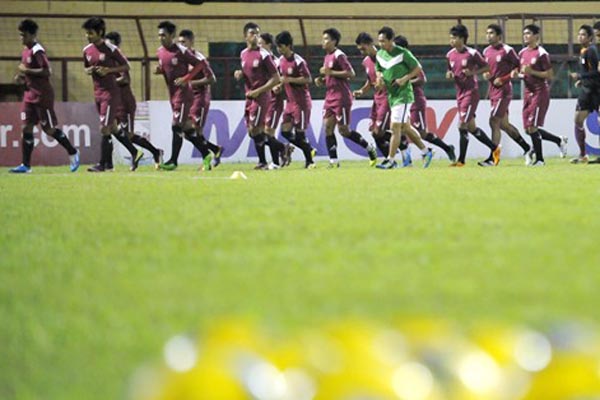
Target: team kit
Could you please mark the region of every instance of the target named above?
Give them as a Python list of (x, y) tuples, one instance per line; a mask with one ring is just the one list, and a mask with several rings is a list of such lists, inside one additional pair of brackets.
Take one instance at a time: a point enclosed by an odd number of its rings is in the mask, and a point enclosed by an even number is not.
[[(409, 49), (409, 39), (384, 26), (374, 36), (363, 31), (356, 36), (356, 48), (364, 57), (362, 64), (367, 79), (359, 89), (352, 91), (350, 81), (356, 74), (347, 56), (339, 47), (341, 34), (335, 27), (322, 31), (323, 64), (314, 78), (305, 59), (294, 51), (294, 39), (288, 30), (274, 35), (262, 31), (258, 24), (249, 22), (242, 28), (246, 46), (240, 53), (240, 67), (233, 75), (245, 88), (245, 123), (258, 157), (255, 170), (279, 169), (289, 165), (296, 148), (301, 152), (307, 169), (315, 169), (317, 152), (305, 137), (313, 106), (309, 85), (326, 88), (322, 111), (329, 168), (339, 168), (336, 133), (365, 149), (371, 167), (390, 169), (412, 166), (411, 144), (419, 150), (422, 167), (430, 167), (435, 146), (445, 153), (452, 168), (465, 166), (469, 142), (472, 137), (490, 149), (489, 158), (477, 162), (482, 167), (497, 167), (501, 158), (501, 137), (503, 131), (522, 148), (526, 166), (538, 167), (545, 165), (542, 142), (548, 141), (559, 147), (560, 157), (566, 157), (568, 138), (547, 131), (543, 126), (550, 101), (550, 82), (554, 76), (549, 54), (540, 43), (541, 28), (534, 24), (526, 25), (522, 30), (523, 47), (519, 52), (503, 42), (503, 31), (501, 25), (491, 24), (486, 28), (487, 47), (481, 52), (468, 46), (469, 31), (462, 23), (449, 28), (450, 50), (446, 53), (447, 68), (445, 77), (455, 84), (458, 113), (459, 149), (427, 130), (426, 117), (427, 100), (424, 89), (427, 79), (420, 62)], [(201, 170), (208, 171), (222, 163), (223, 147), (206, 139), (203, 132), (211, 102), (211, 87), (218, 81), (206, 57), (194, 48), (194, 33), (187, 29), (179, 30), (171, 21), (161, 21), (156, 28), (160, 45), (157, 51), (158, 63), (152, 73), (164, 76), (172, 112), (172, 144), (170, 157), (164, 161), (164, 152), (134, 130), (136, 100), (131, 89), (128, 60), (120, 49), (121, 37), (117, 31), (108, 32), (103, 18), (91, 17), (81, 27), (89, 44), (83, 48), (83, 68), (93, 81), (95, 105), (99, 115), (101, 139), (99, 162), (86, 170), (95, 173), (113, 171), (113, 137), (131, 153), (130, 171), (135, 171), (146, 150), (152, 155), (156, 169), (171, 171), (176, 169), (184, 138), (202, 154)], [(15, 82), (26, 86), (21, 109), (22, 129), (22, 163), (10, 173), (30, 173), (34, 141), (33, 132), (36, 125), (60, 144), (68, 154), (70, 171), (75, 172), (80, 168), (80, 153), (59, 128), (54, 108), (54, 90), (50, 82), (51, 69), (45, 49), (37, 40), (39, 25), (29, 18), (17, 25), (24, 47)], [(569, 161), (575, 164), (600, 163), (600, 158), (590, 159), (586, 151), (584, 120), (600, 108), (600, 70), (594, 37), (600, 42), (600, 22), (579, 27), (577, 38), (580, 45), (579, 70), (569, 74), (579, 91), (574, 117), (574, 136), (580, 153)], [(350, 119), (353, 100), (373, 92), (369, 131), (372, 139), (350, 128)], [(520, 79), (524, 86), (522, 117), (525, 136), (510, 122), (508, 112), (512, 96), (512, 80)], [(480, 99), (478, 76), (488, 81), (490, 102), (489, 135), (474, 121)], [(384, 156), (383, 161), (377, 159), (377, 149)], [(285, 141), (278, 139), (277, 127)], [(530, 136), (531, 146), (523, 137)]]

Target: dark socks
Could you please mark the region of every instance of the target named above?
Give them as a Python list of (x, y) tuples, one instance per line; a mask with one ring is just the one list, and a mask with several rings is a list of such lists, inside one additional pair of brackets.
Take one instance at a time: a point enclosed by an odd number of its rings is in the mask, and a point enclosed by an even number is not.
[(534, 131), (536, 132), (531, 133), (531, 135), (533, 146), (537, 161), (544, 161), (543, 157), (542, 148), (542, 138), (539, 131)]
[(150, 151), (153, 155), (153, 156), (157, 156), (159, 154), (159, 150), (154, 147), (147, 139), (139, 135), (135, 134), (131, 137), (131, 142), (141, 147)]
[(69, 155), (74, 155), (77, 151), (72, 145), (64, 133), (59, 129), (55, 129), (52, 135), (51, 136), (56, 140), (57, 140), (62, 147), (65, 148)]
[(447, 154), (450, 150), (450, 147), (441, 139), (434, 134), (430, 132), (428, 133), (427, 133), (424, 139), (429, 142), (439, 147), (445, 151)]
[(399, 146), (399, 150), (402, 151), (406, 150), (408, 149), (409, 143), (408, 139), (406, 135), (401, 135)]
[(280, 156), (285, 150), (285, 146), (278, 140), (273, 136), (266, 136), (268, 137), (267, 141), (269, 146), (273, 162), (274, 163), (278, 165), (280, 165)]
[(199, 150), (203, 158), (210, 154), (207, 145), (205, 144), (206, 140), (202, 141), (193, 128), (186, 131), (184, 131), (185, 138), (193, 144), (195, 148)]
[(538, 128), (538, 132), (540, 133), (542, 140), (550, 141), (554, 143), (559, 146), (560, 146), (561, 142), (561, 138), (546, 131), (544, 129)]
[(335, 135), (331, 134), (333, 135), (326, 135), (326, 143), (330, 159), (337, 159), (337, 141)]
[(524, 153), (528, 152), (531, 148), (531, 147), (520, 134), (516, 137), (510, 137), (523, 149)]
[(112, 168), (113, 163), (112, 160), (113, 145), (111, 135), (102, 135), (101, 148), (101, 157), (100, 164), (108, 168)]
[(477, 139), (492, 150), (496, 149), (497, 145), (493, 143), (491, 139), (479, 128), (475, 128), (477, 129), (473, 132), (471, 132), (475, 137)]
[(23, 133), (22, 138), (22, 162), (25, 166), (30, 167), (31, 163), (31, 155), (33, 151), (34, 147), (34, 138), (33, 133)]
[(349, 139), (358, 144), (362, 147), (366, 149), (368, 146), (368, 142), (363, 138), (361, 134), (355, 131), (351, 131), (349, 136), (348, 137)]
[(382, 136), (374, 136), (374, 139), (377, 147), (384, 157), (387, 157), (389, 153), (389, 141), (387, 140)]
[(171, 163), (177, 165), (179, 155), (183, 144), (183, 137), (182, 139), (183, 132), (180, 126), (172, 126), (172, 147), (171, 156), (167, 163)]
[(300, 148), (302, 150), (307, 163), (312, 163), (313, 161), (311, 151), (312, 151), (312, 147), (311, 146), (306, 139), (305, 132), (297, 132), (294, 139), (294, 144)]
[(137, 154), (138, 150), (134, 147), (128, 136), (126, 131), (122, 129), (115, 134), (113, 132), (113, 134), (121, 144), (123, 144), (130, 153), (134, 159)]
[(253, 137), (254, 142), (256, 151), (259, 159), (259, 163), (264, 164), (266, 164), (265, 143), (266, 145), (266, 135), (262, 133), (259, 133)]
[(459, 154), (458, 161), (464, 164), (465, 163), (466, 155), (467, 150), (469, 141), (468, 132), (466, 129), (459, 129), (460, 138), (459, 141)]
[(584, 157), (586, 154), (585, 135), (585, 131), (583, 127), (584, 126), (581, 126), (575, 125), (575, 138), (579, 148), (580, 152), (580, 156)]

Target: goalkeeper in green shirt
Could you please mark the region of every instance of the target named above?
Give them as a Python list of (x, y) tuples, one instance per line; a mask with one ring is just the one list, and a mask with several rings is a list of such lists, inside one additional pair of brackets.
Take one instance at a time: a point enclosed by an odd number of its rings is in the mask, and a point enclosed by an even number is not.
[(410, 107), (414, 100), (412, 85), (410, 81), (418, 76), (421, 71), (421, 66), (410, 50), (394, 45), (395, 32), (389, 27), (382, 27), (378, 33), (378, 40), (381, 48), (377, 53), (376, 60), (377, 78), (376, 87), (380, 88), (385, 86), (388, 94), (388, 100), (391, 110), (392, 135), (390, 145), (389, 154), (377, 168), (384, 169), (393, 169), (398, 167), (398, 163), (394, 159), (397, 152), (402, 134), (406, 135), (422, 152), (424, 169), (429, 166), (433, 155), (431, 150), (424, 145), (419, 134), (410, 123)]

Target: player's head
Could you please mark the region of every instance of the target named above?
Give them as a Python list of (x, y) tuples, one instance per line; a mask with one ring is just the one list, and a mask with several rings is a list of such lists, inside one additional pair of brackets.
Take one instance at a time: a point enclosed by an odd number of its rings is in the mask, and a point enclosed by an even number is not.
[(178, 43), (183, 46), (189, 49), (193, 48), (194, 42), (194, 32), (188, 29), (184, 29), (179, 32), (178, 37)]
[(394, 39), (394, 41), (395, 45), (406, 48), (408, 48), (409, 44), (407, 38), (402, 35), (397, 35)]
[(258, 36), (260, 33), (260, 29), (259, 25), (253, 22), (249, 22), (245, 24), (243, 29), (244, 37), (246, 41), (247, 45), (248, 45), (254, 48), (258, 46)]
[(26, 19), (19, 22), (18, 29), (20, 33), (21, 39), (23, 44), (26, 45), (33, 43), (37, 34), (38, 28), (39, 28), (36, 22), (31, 19)]
[(540, 30), (539, 26), (532, 24), (528, 24), (530, 25), (526, 25), (523, 29), (523, 41), (525, 45), (529, 45), (534, 46), (538, 43), (539, 39)]
[(276, 35), (275, 40), (279, 53), (287, 57), (292, 51), (293, 47), (293, 37), (289, 31), (283, 31)]
[(393, 40), (395, 36), (394, 30), (391, 27), (385, 26), (378, 31), (378, 41), (381, 48), (387, 51), (392, 50), (395, 45)]
[(118, 47), (119, 47), (122, 41), (121, 36), (118, 31), (112, 31), (106, 34), (106, 39), (108, 40), (114, 45)]
[(457, 24), (451, 28), (449, 32), (450, 36), (450, 45), (455, 48), (459, 48), (467, 44), (468, 39), (469, 35), (467, 27), (461, 24)]
[(273, 35), (267, 32), (266, 32), (259, 34), (259, 38), (258, 45), (263, 48), (270, 51), (272, 50), (274, 40)]
[(593, 25), (593, 28), (597, 43), (600, 44), (600, 20)]
[(593, 29), (590, 25), (584, 24), (579, 27), (578, 34), (578, 40), (581, 45), (587, 46), (592, 42), (593, 38)]
[(106, 30), (106, 26), (105, 22), (102, 18), (98, 17), (91, 17), (83, 23), (82, 27), (86, 32), (86, 36), (87, 40), (91, 43), (97, 42), (101, 40), (105, 37)]
[(357, 48), (360, 52), (363, 55), (367, 55), (369, 54), (369, 50), (373, 48), (373, 45), (374, 41), (372, 37), (369, 33), (365, 32), (360, 32), (357, 37), (355, 41)]
[(495, 45), (501, 42), (503, 33), (501, 26), (497, 24), (491, 24), (487, 26), (486, 33), (486, 38), (488, 42), (488, 44), (493, 45)]
[(328, 28), (322, 32), (323, 37), (322, 38), (322, 47), (327, 51), (333, 51), (338, 45), (341, 38), (341, 33), (335, 28)]
[(169, 21), (162, 21), (157, 25), (158, 31), (158, 35), (161, 45), (166, 47), (172, 45), (175, 37), (176, 28), (175, 24)]

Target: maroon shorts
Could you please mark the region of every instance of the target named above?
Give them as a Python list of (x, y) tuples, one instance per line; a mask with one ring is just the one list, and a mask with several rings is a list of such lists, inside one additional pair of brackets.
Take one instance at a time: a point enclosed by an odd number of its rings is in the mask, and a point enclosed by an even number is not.
[(285, 110), (283, 116), (283, 124), (292, 124), (293, 128), (299, 131), (306, 131), (310, 122), (311, 108), (312, 105), (310, 103), (302, 107), (296, 103), (292, 103), (288, 101), (285, 107)]
[(284, 107), (284, 97), (281, 95), (272, 95), (269, 105), (265, 122), (267, 126), (272, 129), (276, 129), (280, 119), (283, 113)]
[(135, 118), (136, 106), (135, 98), (128, 98), (127, 96), (123, 96), (121, 106), (118, 111), (117, 115), (117, 119), (121, 126), (127, 129), (127, 132), (134, 133), (134, 126)]
[(550, 97), (548, 88), (546, 88), (537, 92), (530, 92), (526, 90), (524, 94), (522, 117), (523, 119), (523, 125), (525, 129), (533, 127), (543, 127), (545, 118), (549, 105)]
[(195, 122), (198, 128), (203, 128), (206, 122), (207, 117), (210, 105), (210, 100), (207, 101), (204, 97), (195, 96), (191, 107), (191, 115)]
[(57, 118), (52, 104), (31, 103), (23, 102), (21, 108), (21, 120), (26, 124), (30, 124), (35, 125), (39, 123), (44, 127), (48, 126), (51, 128), (55, 128), (57, 124)]
[(507, 88), (497, 88), (490, 85), (490, 89), (489, 94), (491, 106), (490, 116), (493, 117), (504, 118), (508, 113), (510, 103), (512, 99), (512, 87), (507, 85)]
[(384, 132), (390, 129), (390, 108), (387, 99), (384, 101), (374, 101), (371, 108), (370, 119), (370, 124), (369, 128), (371, 132)]
[(178, 91), (170, 98), (170, 102), (173, 114), (172, 117), (172, 125), (182, 125), (190, 118), (190, 114), (192, 102), (191, 92), (185, 91)]
[(257, 98), (249, 99), (251, 98), (246, 99), (245, 112), (245, 119), (248, 129), (258, 127), (260, 128), (265, 126), (266, 120), (269, 104), (271, 97), (269, 92), (263, 94)]
[(479, 94), (477, 89), (460, 92), (457, 97), (457, 102), (459, 119), (460, 123), (466, 123), (475, 118), (476, 112), (477, 107), (480, 99)]
[(117, 116), (121, 107), (121, 100), (119, 96), (109, 96), (111, 97), (97, 98), (96, 101), (96, 107), (99, 114), (100, 121), (100, 125), (103, 127), (112, 126), (117, 119)]
[(422, 130), (427, 131), (426, 116), (426, 102), (416, 102), (411, 105), (410, 112), (410, 116), (411, 124), (414, 128), (418, 130)]
[(328, 119), (332, 117), (336, 117), (337, 124), (342, 125), (350, 125), (351, 117), (351, 111), (352, 105), (351, 101), (336, 101), (330, 102), (326, 100), (323, 107), (323, 118)]

